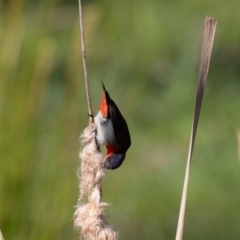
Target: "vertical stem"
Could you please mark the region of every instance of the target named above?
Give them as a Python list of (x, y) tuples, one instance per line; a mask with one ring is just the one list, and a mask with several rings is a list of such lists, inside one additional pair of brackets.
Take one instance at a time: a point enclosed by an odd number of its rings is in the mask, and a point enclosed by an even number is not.
[(204, 23), (204, 31), (202, 48), (198, 79), (198, 83), (196, 96), (194, 113), (193, 120), (189, 149), (186, 169), (183, 189), (179, 216), (176, 236), (176, 240), (182, 240), (184, 226), (184, 222), (187, 196), (188, 184), (191, 160), (196, 136), (201, 107), (203, 98), (204, 90), (206, 82), (210, 61), (211, 54), (217, 21), (216, 23), (216, 19), (207, 17)]
[(87, 100), (88, 110), (89, 119), (89, 123), (91, 123), (93, 122), (93, 118), (91, 116), (93, 115), (91, 101), (90, 94), (89, 83), (87, 67), (87, 61), (85, 45), (84, 34), (83, 20), (82, 11), (81, 0), (78, 0), (79, 4), (79, 20), (80, 24), (81, 42), (82, 55), (83, 65), (84, 77), (85, 83), (85, 87)]

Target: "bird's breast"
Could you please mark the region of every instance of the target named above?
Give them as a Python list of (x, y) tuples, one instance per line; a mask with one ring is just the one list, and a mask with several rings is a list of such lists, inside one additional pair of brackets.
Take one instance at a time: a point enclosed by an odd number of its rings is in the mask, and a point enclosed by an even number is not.
[(96, 115), (94, 119), (97, 129), (97, 140), (100, 145), (104, 144), (107, 145), (113, 146), (117, 146), (116, 140), (113, 128), (112, 120), (110, 118), (106, 118), (102, 116), (101, 112), (99, 111), (97, 115)]

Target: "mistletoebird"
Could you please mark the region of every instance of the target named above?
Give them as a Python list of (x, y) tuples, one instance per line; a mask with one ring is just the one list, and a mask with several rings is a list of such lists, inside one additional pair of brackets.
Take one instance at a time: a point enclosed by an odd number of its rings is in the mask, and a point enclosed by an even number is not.
[(105, 145), (107, 150), (106, 156), (104, 160), (104, 167), (108, 169), (115, 169), (119, 167), (125, 159), (126, 153), (131, 144), (131, 139), (127, 123), (114, 101), (110, 97), (110, 96), (103, 83), (102, 82), (103, 90), (103, 94), (102, 99), (100, 104), (100, 108), (97, 114), (94, 118), (95, 123), (97, 128), (97, 135), (96, 137), (99, 145)]

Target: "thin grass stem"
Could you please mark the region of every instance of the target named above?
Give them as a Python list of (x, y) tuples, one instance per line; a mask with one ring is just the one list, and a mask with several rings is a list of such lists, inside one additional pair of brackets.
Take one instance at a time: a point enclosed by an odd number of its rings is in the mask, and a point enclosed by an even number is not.
[(184, 223), (186, 204), (188, 186), (189, 178), (190, 167), (194, 146), (197, 130), (200, 114), (201, 107), (204, 93), (205, 86), (207, 78), (212, 50), (216, 27), (217, 22), (214, 18), (206, 17), (204, 24), (204, 28), (202, 48), (198, 79), (198, 83), (196, 95), (194, 114), (190, 140), (186, 169), (183, 189), (179, 215), (177, 230), (176, 235), (176, 240), (182, 240), (183, 233), (184, 227)]
[(93, 115), (92, 108), (90, 93), (89, 83), (87, 67), (87, 58), (85, 45), (84, 32), (83, 20), (82, 7), (81, 0), (78, 0), (79, 4), (79, 21), (80, 25), (81, 41), (81, 46), (82, 54), (83, 66), (84, 76), (85, 86), (87, 101), (88, 110), (89, 120), (89, 124), (93, 122), (93, 118), (91, 116)]

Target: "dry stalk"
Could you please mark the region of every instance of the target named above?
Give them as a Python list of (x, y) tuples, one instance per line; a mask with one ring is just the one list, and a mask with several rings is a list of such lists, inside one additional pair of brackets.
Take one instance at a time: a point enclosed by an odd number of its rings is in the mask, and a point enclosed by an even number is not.
[(92, 114), (93, 116), (92, 110), (87, 69), (86, 52), (84, 40), (84, 33), (82, 13), (81, 0), (79, 0), (79, 14), (81, 38), (81, 42), (83, 65), (85, 83), (85, 87), (87, 98), (89, 121), (89, 125), (83, 132), (81, 136), (81, 143), (83, 147), (79, 155), (82, 161), (81, 166), (78, 171), (79, 187), (79, 197), (74, 216), (74, 226), (81, 234), (84, 240), (117, 240), (118, 238), (117, 233), (109, 226), (108, 226), (104, 217), (104, 208), (109, 205), (102, 201), (102, 193), (101, 180), (104, 175), (102, 160), (103, 162), (103, 157), (99, 150), (96, 141), (96, 127), (93, 121)]
[(89, 119), (89, 123), (91, 123), (93, 122), (93, 118), (91, 116), (93, 115), (91, 101), (89, 84), (87, 66), (87, 58), (85, 44), (84, 34), (83, 17), (82, 11), (81, 0), (78, 0), (79, 4), (79, 19), (81, 38), (81, 44), (82, 54), (83, 66), (85, 85), (86, 95), (87, 99), (88, 111)]
[(204, 30), (202, 48), (200, 64), (199, 70), (198, 83), (196, 97), (194, 113), (192, 128), (190, 140), (188, 156), (183, 189), (182, 193), (182, 197), (179, 216), (177, 229), (176, 236), (176, 240), (182, 240), (184, 225), (184, 221), (186, 204), (188, 184), (189, 175), (190, 167), (192, 156), (195, 140), (197, 129), (200, 113), (205, 85), (209, 68), (211, 54), (216, 27), (217, 22), (214, 18), (206, 17), (206, 20), (204, 22)]

